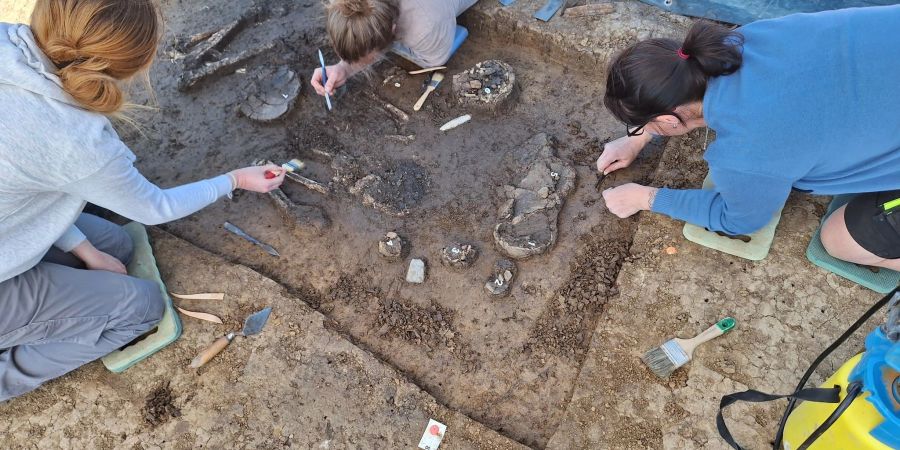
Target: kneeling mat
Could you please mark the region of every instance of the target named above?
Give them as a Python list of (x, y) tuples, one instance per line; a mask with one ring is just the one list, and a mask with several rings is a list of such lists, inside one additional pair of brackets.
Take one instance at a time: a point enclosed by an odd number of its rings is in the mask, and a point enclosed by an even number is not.
[[(683, 235), (690, 241), (726, 253), (743, 258), (756, 261), (764, 259), (768, 254), (773, 241), (776, 228), (781, 216), (781, 210), (779, 210), (768, 224), (761, 229), (749, 235), (743, 236), (732, 236), (722, 235), (692, 224), (686, 223), (683, 229)], [(713, 184), (708, 174), (703, 183), (703, 189), (713, 189)]]
[(176, 340), (182, 332), (182, 326), (178, 316), (174, 310), (173, 303), (160, 276), (145, 227), (141, 223), (131, 222), (123, 227), (133, 240), (134, 246), (134, 254), (131, 262), (127, 267), (129, 275), (139, 278), (156, 282), (159, 286), (166, 304), (166, 310), (155, 331), (151, 334), (140, 337), (135, 341), (124, 347), (102, 358), (103, 363), (111, 372), (120, 373), (142, 360), (148, 357)]
[(834, 211), (850, 201), (854, 195), (841, 195), (834, 197), (818, 228), (814, 234), (806, 252), (807, 258), (814, 264), (860, 285), (879, 293), (885, 294), (890, 292), (900, 284), (900, 272), (882, 268), (870, 268), (841, 260), (829, 255), (822, 244), (820, 235), (821, 226), (830, 215)]

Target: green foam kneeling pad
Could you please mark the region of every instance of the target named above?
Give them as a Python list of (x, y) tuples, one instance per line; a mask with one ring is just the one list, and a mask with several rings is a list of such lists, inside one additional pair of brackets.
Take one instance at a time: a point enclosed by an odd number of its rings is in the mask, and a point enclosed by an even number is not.
[(135, 277), (156, 282), (159, 286), (163, 298), (166, 304), (166, 310), (155, 331), (102, 358), (103, 363), (111, 372), (120, 373), (175, 341), (180, 337), (182, 330), (182, 325), (160, 275), (145, 226), (135, 222), (131, 222), (123, 227), (131, 237), (134, 244), (134, 251), (132, 260), (128, 266), (128, 274)]
[(892, 270), (881, 268), (876, 272), (869, 268), (835, 258), (828, 254), (821, 242), (821, 226), (830, 215), (836, 210), (850, 201), (854, 195), (840, 195), (834, 197), (818, 228), (814, 234), (806, 252), (807, 258), (814, 264), (851, 281), (879, 293), (886, 294), (890, 292), (900, 284), (900, 273)]
[[(764, 259), (768, 254), (774, 239), (775, 231), (780, 219), (782, 210), (779, 210), (768, 224), (761, 229), (749, 235), (738, 237), (731, 237), (712, 232), (702, 227), (686, 223), (683, 229), (683, 234), (688, 240), (712, 249), (743, 258), (756, 261)], [(708, 174), (703, 183), (703, 189), (710, 189), (714, 187)]]

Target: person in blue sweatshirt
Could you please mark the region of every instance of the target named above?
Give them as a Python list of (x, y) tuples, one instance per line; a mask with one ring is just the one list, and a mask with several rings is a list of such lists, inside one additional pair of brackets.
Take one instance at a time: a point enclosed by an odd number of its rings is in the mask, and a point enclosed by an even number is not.
[(792, 189), (821, 195), (860, 194), (829, 217), (822, 229), (822, 243), (832, 256), (854, 263), (900, 270), (900, 31), (900, 6), (883, 6), (794, 15), (751, 23), (734, 31), (705, 21), (694, 24), (682, 44), (670, 39), (648, 39), (620, 52), (609, 67), (604, 103), (611, 113), (626, 125), (627, 135), (606, 145), (596, 168), (605, 174), (628, 166), (654, 135), (677, 136), (707, 125), (717, 133), (705, 154), (714, 190), (680, 190), (650, 187), (629, 183), (603, 192), (609, 211), (623, 218), (647, 209), (712, 230), (734, 235), (752, 233), (768, 223), (785, 202)]

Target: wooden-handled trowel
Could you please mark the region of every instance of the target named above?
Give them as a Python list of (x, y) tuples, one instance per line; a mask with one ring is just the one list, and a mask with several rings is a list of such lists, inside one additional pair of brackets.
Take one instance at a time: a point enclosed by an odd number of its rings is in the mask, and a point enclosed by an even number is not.
[(260, 333), (266, 324), (272, 309), (268, 307), (249, 316), (245, 319), (244, 326), (241, 332), (231, 332), (219, 338), (204, 350), (191, 361), (190, 367), (195, 368), (201, 367), (226, 348), (237, 335), (245, 337), (255, 335)]

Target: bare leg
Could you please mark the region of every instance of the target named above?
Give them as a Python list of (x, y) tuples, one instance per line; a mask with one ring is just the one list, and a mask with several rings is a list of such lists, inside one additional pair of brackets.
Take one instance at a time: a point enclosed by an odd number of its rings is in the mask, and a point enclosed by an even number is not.
[(844, 214), (847, 206), (842, 206), (831, 215), (822, 226), (821, 235), (822, 244), (831, 256), (846, 261), (857, 264), (879, 267), (900, 271), (900, 259), (884, 259), (864, 249), (854, 240), (847, 229)]

